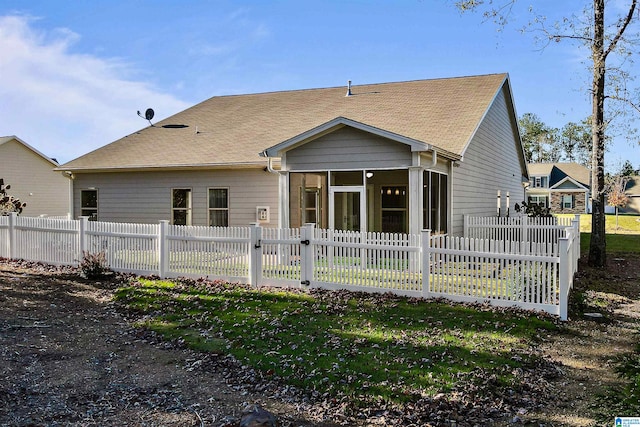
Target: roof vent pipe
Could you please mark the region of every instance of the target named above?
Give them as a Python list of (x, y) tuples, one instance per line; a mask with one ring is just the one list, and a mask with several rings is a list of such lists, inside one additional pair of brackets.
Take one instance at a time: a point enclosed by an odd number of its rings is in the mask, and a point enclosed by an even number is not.
[(347, 92), (345, 96), (348, 97), (352, 95), (351, 88), (351, 80), (348, 80), (348, 85)]

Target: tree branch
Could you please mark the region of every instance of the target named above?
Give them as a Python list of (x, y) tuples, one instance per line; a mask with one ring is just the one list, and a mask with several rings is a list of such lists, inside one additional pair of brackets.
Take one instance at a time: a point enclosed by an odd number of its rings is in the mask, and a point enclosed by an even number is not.
[(640, 113), (640, 105), (633, 102), (629, 99), (624, 97), (622, 97), (615, 95), (610, 95), (606, 97), (613, 100), (614, 100), (623, 102), (627, 104), (639, 113)]
[(615, 48), (618, 42), (621, 38), (627, 27), (633, 18), (633, 14), (637, 4), (637, 0), (632, 0), (629, 10), (627, 15), (622, 22), (622, 26), (618, 28), (618, 31), (616, 35), (609, 45), (607, 49), (603, 52), (603, 59), (607, 57), (610, 52)]

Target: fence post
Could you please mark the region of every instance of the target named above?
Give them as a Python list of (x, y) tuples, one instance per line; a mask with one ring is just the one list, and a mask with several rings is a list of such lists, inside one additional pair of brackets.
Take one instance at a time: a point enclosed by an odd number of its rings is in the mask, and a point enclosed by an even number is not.
[(167, 237), (168, 233), (168, 228), (169, 220), (160, 220), (159, 223), (158, 246), (158, 273), (160, 278), (163, 279), (165, 278), (169, 269), (169, 258), (168, 241)]
[(300, 259), (301, 275), (301, 285), (310, 286), (313, 278), (314, 261), (315, 262), (313, 241), (315, 223), (306, 223), (300, 228), (301, 236)]
[(88, 252), (88, 240), (87, 236), (88, 222), (88, 217), (82, 215), (79, 219), (79, 246), (80, 252), (78, 260), (82, 260), (84, 258), (84, 254)]
[(250, 226), (249, 260), (249, 275), (250, 285), (256, 287), (260, 285), (262, 274), (262, 249), (261, 245), (262, 233), (262, 227), (257, 223), (251, 223)]
[(431, 229), (426, 229), (421, 232), (422, 240), (421, 238), (422, 254), (422, 296), (427, 299), (430, 295), (430, 293), (431, 255), (430, 247), (431, 241)]
[(463, 237), (469, 237), (469, 214), (464, 214), (463, 217)]
[(566, 321), (568, 318), (568, 295), (570, 286), (569, 283), (569, 279), (572, 269), (569, 263), (568, 255), (569, 243), (568, 238), (564, 237), (559, 239), (559, 265), (558, 263), (560, 293), (559, 298), (559, 315), (561, 320)]
[(16, 230), (17, 212), (11, 212), (8, 219), (9, 221), (9, 227), (8, 231), (9, 235), (9, 259), (16, 259)]
[(580, 214), (575, 214), (573, 222), (574, 229), (576, 234), (576, 240), (578, 241), (573, 243), (577, 243), (575, 248), (576, 260), (576, 271), (577, 269), (577, 261), (580, 257), (581, 255), (580, 240), (581, 239), (580, 234)]

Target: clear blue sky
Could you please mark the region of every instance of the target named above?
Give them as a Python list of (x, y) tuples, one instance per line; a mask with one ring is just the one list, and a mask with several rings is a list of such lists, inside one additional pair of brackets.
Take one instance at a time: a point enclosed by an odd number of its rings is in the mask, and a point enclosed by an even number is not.
[[(326, 1), (293, 1), (118, 0), (102, 1), (4, 0), (0, 4), (0, 136), (14, 134), (47, 155), (66, 162), (148, 125), (135, 113), (153, 107), (158, 120), (213, 96), (346, 85), (347, 79), (359, 84), (509, 72), (518, 114), (535, 113), (548, 125), (560, 127), (569, 121), (579, 121), (590, 115), (589, 76), (582, 60), (587, 54), (569, 43), (554, 44), (542, 50), (533, 42), (533, 35), (517, 32), (528, 17), (524, 10), (514, 10), (512, 25), (501, 32), (477, 14), (459, 14), (452, 1), (436, 0), (370, 1), (360, 0)], [(627, 158), (640, 169), (640, 144), (619, 139), (606, 155), (607, 165), (614, 170)], [(534, 1), (538, 10), (558, 16), (580, 11), (585, 1)]]

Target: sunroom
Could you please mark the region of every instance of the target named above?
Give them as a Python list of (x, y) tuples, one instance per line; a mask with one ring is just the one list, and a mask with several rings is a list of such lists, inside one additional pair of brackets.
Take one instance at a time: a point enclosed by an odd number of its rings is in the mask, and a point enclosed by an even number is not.
[(315, 223), (316, 227), (341, 230), (417, 234), (422, 229), (430, 229), (435, 233), (448, 233), (450, 222), (451, 190), (450, 175), (451, 161), (442, 157), (428, 144), (391, 133), (340, 117), (317, 128), (268, 149), (263, 154), (271, 159), (279, 157), (281, 166), (279, 173), (280, 227), (296, 228), (306, 223)]

